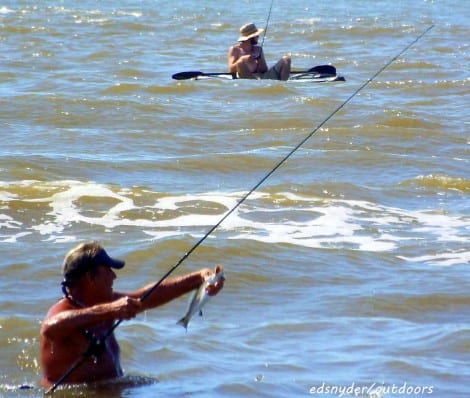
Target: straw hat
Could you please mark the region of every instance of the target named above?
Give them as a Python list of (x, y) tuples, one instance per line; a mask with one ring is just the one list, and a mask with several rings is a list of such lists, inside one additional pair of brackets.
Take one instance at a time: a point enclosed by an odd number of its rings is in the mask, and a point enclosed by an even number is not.
[(245, 41), (249, 39), (260, 35), (264, 30), (265, 29), (257, 29), (254, 23), (244, 24), (240, 29), (240, 36), (238, 40), (240, 42)]

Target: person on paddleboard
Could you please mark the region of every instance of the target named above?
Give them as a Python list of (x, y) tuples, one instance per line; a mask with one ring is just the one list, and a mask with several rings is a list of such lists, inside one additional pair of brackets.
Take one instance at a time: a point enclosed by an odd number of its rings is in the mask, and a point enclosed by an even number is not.
[(288, 80), (291, 68), (291, 58), (288, 56), (283, 56), (273, 67), (268, 68), (264, 55), (263, 48), (258, 45), (258, 41), (259, 35), (265, 30), (256, 28), (255, 24), (249, 23), (240, 27), (240, 36), (237, 43), (230, 48), (228, 52), (228, 66), (229, 72), (235, 74), (238, 78), (259, 79)]
[[(113, 281), (117, 278), (114, 270), (123, 268), (125, 263), (108, 255), (101, 245), (95, 242), (81, 243), (69, 252), (64, 258), (62, 290), (64, 297), (51, 307), (42, 323), (40, 333), (40, 359), (42, 371), (41, 385), (45, 387), (55, 386), (60, 379), (65, 383), (95, 382), (123, 376), (120, 360), (120, 349), (112, 328), (116, 321), (134, 318), (138, 313), (164, 304), (199, 287), (215, 270), (203, 269), (178, 277), (166, 278), (157, 286), (153, 283), (131, 292), (121, 293), (113, 290)], [(215, 295), (223, 288), (223, 279), (207, 287), (208, 295)], [(83, 359), (79, 366), (74, 365)], [(70, 374), (63, 378), (71, 370)]]

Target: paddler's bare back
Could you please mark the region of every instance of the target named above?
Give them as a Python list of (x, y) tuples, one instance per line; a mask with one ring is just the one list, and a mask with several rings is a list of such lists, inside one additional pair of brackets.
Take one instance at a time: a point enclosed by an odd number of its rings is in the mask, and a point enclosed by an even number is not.
[[(59, 336), (55, 336), (53, 342), (45, 336), (41, 334), (41, 348), (43, 361), (42, 365), (43, 369), (43, 377), (41, 383), (44, 387), (49, 387), (63, 375), (89, 348), (92, 334), (96, 336), (101, 336), (112, 326), (112, 322), (103, 322), (102, 324), (88, 329), (81, 329), (69, 330), (66, 334)], [(122, 376), (122, 370), (120, 365), (119, 354), (120, 349), (114, 335), (110, 335), (104, 342), (102, 349), (91, 356), (67, 378), (67, 383), (82, 382), (90, 382), (113, 378)], [(70, 305), (67, 299), (63, 299), (51, 308), (50, 314), (69, 310)]]

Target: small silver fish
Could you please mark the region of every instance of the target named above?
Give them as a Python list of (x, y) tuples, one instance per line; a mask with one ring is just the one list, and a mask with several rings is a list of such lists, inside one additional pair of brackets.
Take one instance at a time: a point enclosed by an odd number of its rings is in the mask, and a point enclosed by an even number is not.
[(215, 272), (206, 279), (194, 293), (189, 306), (187, 313), (176, 323), (183, 326), (187, 329), (190, 320), (193, 315), (197, 313), (202, 317), (202, 308), (207, 302), (211, 296), (210, 296), (206, 290), (208, 286), (224, 280), (225, 279), (223, 269), (219, 266), (217, 266)]

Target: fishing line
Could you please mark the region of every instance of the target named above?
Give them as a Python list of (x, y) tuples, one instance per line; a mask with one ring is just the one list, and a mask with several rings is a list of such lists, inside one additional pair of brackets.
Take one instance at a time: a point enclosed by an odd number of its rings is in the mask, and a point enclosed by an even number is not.
[(269, 11), (267, 20), (266, 25), (263, 36), (261, 46), (262, 48), (264, 44), (264, 42), (268, 28), (270, 18), (273, 5), (274, 1), (275, 0), (272, 0), (271, 3)]
[[(171, 275), (221, 224), (255, 191), (278, 169), (309, 139), (348, 103), (363, 89), (398, 58), (417, 42), (428, 32), (435, 26), (431, 25), (412, 42), (408, 45), (399, 53), (389, 61), (370, 78), (357, 89), (340, 105), (311, 132), (303, 139), (281, 160), (255, 185), (212, 227), (197, 242), (193, 247), (182, 256), (179, 261), (164, 274), (158, 282), (157, 282), (139, 298), (142, 302), (156, 290), (167, 277)], [(91, 356), (99, 350), (106, 340), (121, 323), (122, 318), (113, 324), (103, 336), (93, 338), (87, 350), (67, 371), (56, 383), (44, 393), (47, 394), (53, 392), (58, 386), (62, 384), (69, 375), (86, 361)]]

